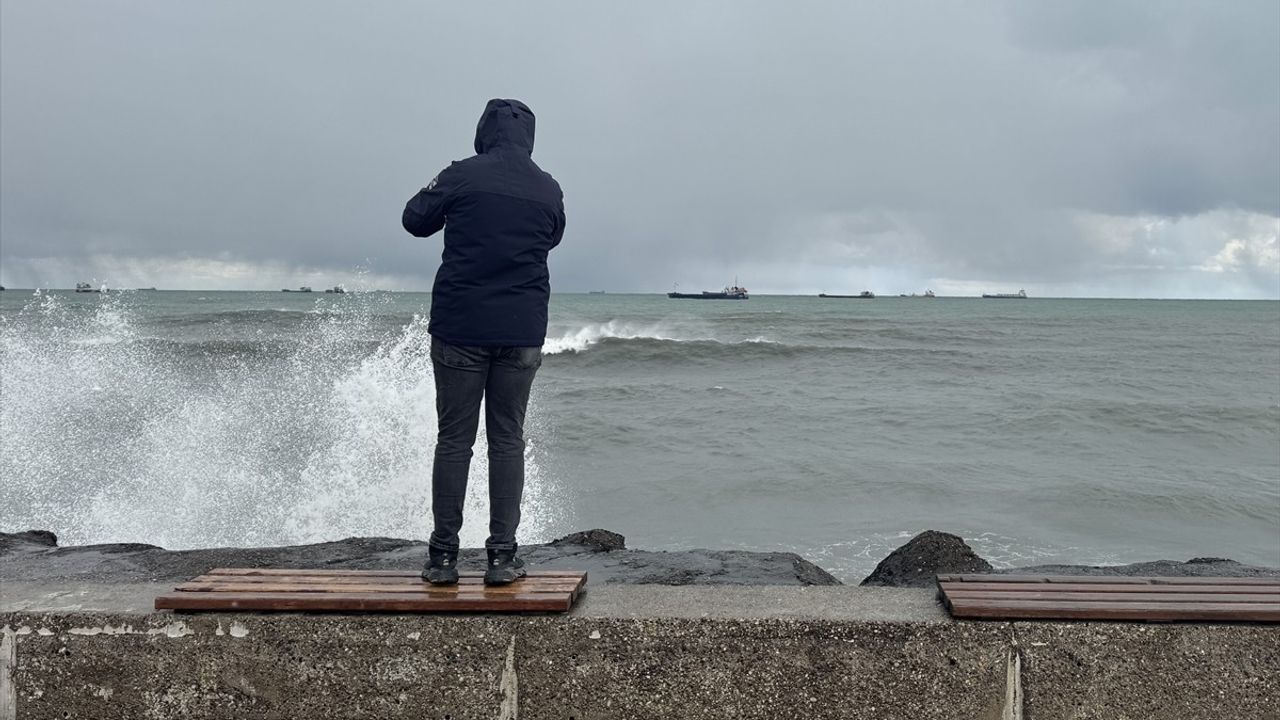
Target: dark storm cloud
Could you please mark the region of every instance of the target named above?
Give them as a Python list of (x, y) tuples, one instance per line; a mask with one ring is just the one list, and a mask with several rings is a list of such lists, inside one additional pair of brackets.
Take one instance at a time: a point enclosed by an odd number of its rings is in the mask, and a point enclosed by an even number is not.
[(4, 3), (0, 21), (0, 264), (4, 282), (68, 285), (77, 278), (40, 275), (141, 266), (209, 285), (272, 288), (283, 275), (344, 279), (356, 265), (408, 287), (427, 288), (439, 255), (437, 241), (411, 239), (397, 226), (402, 202), (449, 161), (469, 154), (475, 119), (488, 97), (520, 97), (540, 117), (535, 158), (565, 186), (570, 229), (552, 264), (557, 289), (656, 290), (676, 281), (711, 286), (739, 274), (756, 290), (809, 291), (823, 288), (913, 290), (923, 283), (1005, 283), (1070, 293), (1280, 295), (1280, 3), (790, 4), (503, 5), (480, 13), (465, 5), (294, 3)]

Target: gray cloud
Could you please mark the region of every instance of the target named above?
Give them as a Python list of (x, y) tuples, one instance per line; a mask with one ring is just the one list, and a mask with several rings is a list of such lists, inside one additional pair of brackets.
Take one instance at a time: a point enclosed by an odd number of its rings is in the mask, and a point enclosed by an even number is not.
[(539, 114), (536, 159), (565, 186), (570, 230), (552, 262), (556, 289), (661, 290), (675, 282), (712, 287), (738, 275), (755, 290), (875, 289), (885, 292), (990, 283), (1066, 294), (1280, 296), (1280, 6), (1273, 2), (1187, 3), (786, 4), (496, 5), (481, 11), (453, 4), (227, 3), (47, 3), (17, 0), (0, 8), (0, 283), (69, 286), (85, 271), (129, 276), (134, 284), (273, 287), (290, 274), (342, 282), (359, 266), (408, 288), (428, 288), (438, 257), (438, 241), (410, 239), (397, 225), (403, 201), (451, 160), (467, 155), (478, 111), (489, 96), (519, 96)]

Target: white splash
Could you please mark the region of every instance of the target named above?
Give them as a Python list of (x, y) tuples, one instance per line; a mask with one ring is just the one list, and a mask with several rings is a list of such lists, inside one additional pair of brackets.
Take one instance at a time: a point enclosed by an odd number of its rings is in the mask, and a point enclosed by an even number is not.
[(634, 339), (683, 340), (705, 340), (709, 338), (676, 337), (660, 326), (654, 325), (647, 326), (637, 325), (612, 320), (602, 323), (591, 323), (564, 333), (557, 337), (548, 337), (543, 347), (543, 355), (553, 355), (568, 352), (581, 352), (605, 339)]
[[(0, 471), (6, 486), (4, 529), (49, 528), (66, 543), (143, 541), (171, 548), (267, 545), (332, 540), (350, 536), (426, 537), (430, 530), (430, 472), (436, 434), (435, 399), (425, 319), (414, 319), (397, 331), (378, 324), (387, 315), (377, 313), (389, 298), (364, 293), (317, 300), (317, 309), (281, 356), (202, 350), (142, 335), (127, 293), (69, 299), (38, 293), (16, 319), (0, 321)], [(487, 462), (483, 428), (475, 446), (462, 540), (465, 546), (481, 545), (487, 532)], [(541, 539), (550, 522), (551, 490), (530, 449), (521, 540)], [(533, 449), (545, 427), (538, 419), (536, 384), (527, 436)], [(386, 338), (371, 351), (370, 338)]]

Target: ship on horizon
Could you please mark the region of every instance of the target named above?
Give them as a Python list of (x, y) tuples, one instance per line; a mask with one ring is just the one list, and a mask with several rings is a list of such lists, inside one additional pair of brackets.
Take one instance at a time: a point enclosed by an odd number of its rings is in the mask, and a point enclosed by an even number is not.
[(1027, 295), (1024, 289), (1020, 289), (1017, 293), (986, 293), (982, 294), (982, 298), (991, 299), (1026, 299)]
[(834, 294), (819, 293), (818, 297), (823, 298), (838, 298), (861, 299), (873, 299), (876, 297), (874, 293), (868, 290), (864, 290), (859, 295)]
[(720, 299), (727, 300), (746, 300), (750, 298), (747, 289), (738, 285), (735, 278), (735, 284), (718, 292), (706, 291), (699, 293), (683, 293), (676, 291), (668, 292), (667, 297), (673, 299), (691, 299), (714, 300)]

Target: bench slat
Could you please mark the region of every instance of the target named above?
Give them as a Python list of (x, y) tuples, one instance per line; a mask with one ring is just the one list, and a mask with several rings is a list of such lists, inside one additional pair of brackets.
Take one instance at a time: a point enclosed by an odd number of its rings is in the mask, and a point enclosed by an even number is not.
[(1238, 594), (1218, 593), (1194, 593), (1186, 592), (1164, 593), (1064, 592), (1008, 591), (993, 592), (957, 590), (947, 590), (947, 596), (953, 600), (1022, 600), (1063, 601), (1098, 601), (1114, 603), (1139, 603), (1162, 602), (1191, 603), (1271, 603), (1280, 607), (1280, 593), (1242, 593)]
[(1280, 622), (1280, 604), (1268, 603), (1200, 603), (1196, 604), (1155, 602), (1137, 603), (1075, 602), (1056, 600), (1049, 602), (1026, 600), (972, 600), (959, 599), (950, 601), (952, 616), (964, 618), (1016, 619), (1140, 620), (1147, 621), (1228, 621)]
[(299, 584), (277, 583), (226, 583), (190, 582), (177, 586), (176, 591), (193, 592), (226, 592), (251, 593), (255, 592), (342, 593), (367, 593), (371, 592), (412, 593), (439, 595), (455, 595), (473, 588), (488, 595), (527, 593), (569, 593), (577, 590), (579, 584), (575, 581), (539, 582), (525, 582), (502, 586), (487, 587), (480, 584), (463, 585), (461, 591), (458, 586), (433, 586), (419, 579), (416, 584), (345, 583), (337, 584), (313, 583)]
[(1280, 622), (1280, 580), (1268, 578), (1111, 578), (1091, 576), (1000, 576), (971, 574), (938, 576), (938, 586), (943, 602), (954, 617), (984, 619), (1128, 620), (1142, 621), (1225, 621)]
[(568, 593), (562, 595), (539, 593), (492, 595), (480, 593), (460, 593), (452, 596), (426, 597), (421, 593), (277, 593), (176, 592), (156, 597), (156, 609), (187, 610), (324, 611), (433, 612), (562, 612), (570, 609), (573, 600)]
[[(420, 577), (420, 570), (360, 570), (297, 568), (216, 568), (206, 572), (205, 575), (261, 576), (328, 577), (354, 576), (359, 577), (391, 577), (414, 578)], [(578, 570), (527, 570), (527, 577), (575, 577), (581, 574)], [(459, 573), (465, 577), (482, 577), (482, 573)]]
[(1183, 593), (1206, 594), (1218, 593), (1271, 594), (1280, 592), (1280, 584), (1272, 585), (1241, 585), (1223, 586), (1201, 585), (1170, 585), (1079, 583), (978, 583), (974, 582), (954, 583), (949, 582), (939, 583), (949, 591), (1019, 592), (1026, 591), (1054, 593), (1069, 592), (1107, 592), (1121, 594), (1143, 595), (1154, 593)]
[(418, 612), (561, 612), (569, 610), (585, 586), (588, 575), (579, 571), (530, 571), (526, 577), (508, 585), (485, 586), (480, 572), (460, 573), (459, 583), (451, 586), (433, 586), (422, 580), (417, 571), (373, 571), (258, 568), (218, 568), (157, 597), (154, 606), (159, 610), (261, 611)]
[(1197, 576), (1177, 577), (1155, 576), (1085, 576), (993, 574), (952, 574), (940, 575), (936, 578), (941, 582), (1026, 583), (1063, 583), (1082, 584), (1091, 583), (1114, 584), (1212, 585), (1280, 585), (1280, 578), (1254, 577), (1215, 577)]

